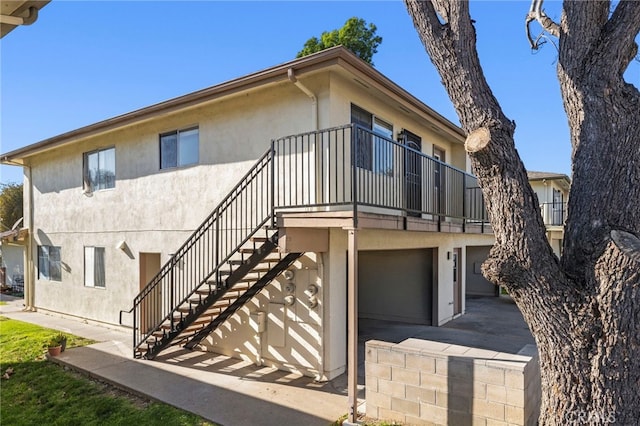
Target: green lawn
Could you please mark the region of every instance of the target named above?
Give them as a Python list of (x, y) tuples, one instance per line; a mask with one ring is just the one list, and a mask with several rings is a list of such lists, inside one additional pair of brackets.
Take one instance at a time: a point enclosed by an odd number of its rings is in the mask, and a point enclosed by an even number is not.
[[(8, 368), (14, 370), (9, 379), (2, 378), (0, 397), (0, 424), (15, 425), (47, 424), (54, 425), (129, 425), (133, 424), (146, 425), (157, 424), (168, 425), (212, 425), (199, 417), (164, 404), (144, 400), (67, 370), (53, 363), (46, 361), (44, 345), (57, 331), (18, 321), (0, 317), (0, 375), (4, 375)], [(86, 345), (93, 342), (76, 336), (68, 335), (67, 348)]]

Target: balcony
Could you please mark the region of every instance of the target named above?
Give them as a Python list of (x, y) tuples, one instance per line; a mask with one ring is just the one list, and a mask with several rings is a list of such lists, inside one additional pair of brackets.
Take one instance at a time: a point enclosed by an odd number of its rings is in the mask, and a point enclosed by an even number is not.
[(476, 177), (396, 141), (389, 139), (357, 125), (347, 125), (339, 127), (286, 137), (273, 141), (273, 182), (277, 182), (272, 191), (273, 217), (279, 219), (278, 226), (302, 226), (305, 218), (334, 220), (336, 226), (349, 226), (348, 221), (354, 221), (352, 226), (379, 227), (413, 230), (491, 233), (481, 192)]
[(540, 205), (541, 212), (545, 226), (551, 227), (556, 226), (563, 226), (566, 219), (567, 203), (562, 202), (543, 203)]

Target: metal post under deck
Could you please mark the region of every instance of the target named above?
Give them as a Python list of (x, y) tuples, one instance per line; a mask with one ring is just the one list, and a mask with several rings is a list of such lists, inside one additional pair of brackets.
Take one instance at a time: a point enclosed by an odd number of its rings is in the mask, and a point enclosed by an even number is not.
[(347, 282), (348, 290), (347, 308), (348, 322), (348, 358), (347, 362), (348, 380), (348, 397), (349, 407), (348, 416), (345, 424), (357, 424), (358, 392), (357, 385), (358, 367), (358, 281), (357, 230), (354, 228), (347, 230), (348, 234), (348, 278)]

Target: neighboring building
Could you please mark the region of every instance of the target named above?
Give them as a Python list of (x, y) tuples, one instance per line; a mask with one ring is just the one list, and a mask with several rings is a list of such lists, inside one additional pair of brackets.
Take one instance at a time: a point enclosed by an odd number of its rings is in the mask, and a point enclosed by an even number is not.
[(19, 294), (23, 292), (24, 286), (24, 276), (25, 244), (28, 233), (26, 229), (15, 229), (0, 233), (0, 288), (8, 290), (15, 294)]
[(530, 183), (538, 198), (544, 223), (547, 229), (547, 237), (552, 248), (555, 254), (560, 257), (562, 251), (564, 223), (566, 219), (567, 203), (571, 182), (570, 178), (564, 174), (545, 172), (529, 171), (528, 176)]
[[(181, 343), (328, 380), (345, 371), (347, 338), (347, 287), (358, 286), (360, 317), (440, 325), (463, 313), (469, 253), (494, 242), (475, 177), (470, 176), (463, 131), (342, 47), (337, 47), (63, 134), (3, 155), (2, 162), (25, 164), (25, 213), (30, 234), (27, 279), (27, 306), (111, 324), (133, 325), (137, 356), (152, 357), (167, 345)], [(359, 279), (348, 273), (350, 265), (357, 265)]]
[[(555, 254), (560, 257), (562, 249), (564, 226), (566, 215), (567, 201), (571, 182), (568, 175), (546, 172), (527, 171), (529, 181), (538, 198), (543, 221), (546, 227), (548, 240)], [(482, 276), (480, 268), (482, 264), (487, 258), (491, 247), (467, 247), (466, 278), (466, 296), (498, 296), (500, 291), (497, 287)]]

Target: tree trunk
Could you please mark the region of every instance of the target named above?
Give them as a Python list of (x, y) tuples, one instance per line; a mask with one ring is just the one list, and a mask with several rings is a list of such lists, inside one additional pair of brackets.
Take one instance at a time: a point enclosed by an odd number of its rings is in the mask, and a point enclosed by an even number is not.
[(476, 51), (475, 31), (466, 1), (426, 1), (404, 0), (419, 35), (440, 75), (468, 136), (465, 146), (485, 198), (496, 241), (483, 268), (484, 275), (495, 284), (505, 286), (524, 315), (538, 346), (542, 379), (542, 401), (540, 425), (586, 424), (636, 424), (640, 416), (640, 202), (640, 94), (635, 87), (624, 82), (622, 74), (637, 51), (634, 40), (640, 29), (640, 2), (620, 2), (610, 17), (608, 1), (566, 1), (560, 28), (560, 48), (558, 76), (571, 131), (573, 169), (562, 259), (557, 259), (548, 244), (536, 196), (530, 187), (524, 167), (515, 148), (513, 137), (515, 126), (503, 113), (484, 77)]

